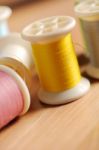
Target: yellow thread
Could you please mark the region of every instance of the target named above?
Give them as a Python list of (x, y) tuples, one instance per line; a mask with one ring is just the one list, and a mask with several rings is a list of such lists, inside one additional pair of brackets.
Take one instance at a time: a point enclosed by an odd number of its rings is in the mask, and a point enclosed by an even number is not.
[(44, 89), (49, 92), (58, 92), (69, 89), (75, 86), (80, 82), (81, 78), (80, 72), (78, 64), (74, 50), (74, 47), (72, 41), (71, 35), (69, 32), (69, 34), (59, 40), (55, 42), (50, 43), (46, 43), (32, 44), (34, 57), (38, 72), (40, 78), (41, 84)]

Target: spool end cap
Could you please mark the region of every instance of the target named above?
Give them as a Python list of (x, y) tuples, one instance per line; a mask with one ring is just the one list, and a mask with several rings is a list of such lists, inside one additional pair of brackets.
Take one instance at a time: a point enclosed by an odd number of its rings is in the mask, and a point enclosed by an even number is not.
[(39, 90), (38, 96), (41, 102), (46, 103), (44, 104), (57, 105), (68, 103), (74, 101), (78, 99), (84, 95), (88, 92), (90, 88), (90, 84), (89, 80), (85, 79), (87, 78), (82, 78), (79, 84), (74, 87), (74, 88), (61, 92), (55, 93), (51, 93), (47, 92), (42, 89)]

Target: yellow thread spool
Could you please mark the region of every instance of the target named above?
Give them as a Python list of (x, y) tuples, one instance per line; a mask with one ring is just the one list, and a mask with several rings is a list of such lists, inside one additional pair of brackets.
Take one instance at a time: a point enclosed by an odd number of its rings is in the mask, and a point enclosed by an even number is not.
[(81, 78), (80, 72), (76, 56), (74, 52), (74, 47), (72, 41), (70, 32), (72, 28), (73, 28), (75, 24), (75, 20), (73, 18), (64, 16), (61, 16), (57, 17), (53, 17), (38, 21), (27, 27), (23, 30), (22, 34), (24, 38), (31, 41), (32, 43), (33, 52), (34, 58), (41, 84), (42, 87), (39, 92), (39, 97), (42, 102), (49, 104), (61, 104), (69, 102), (74, 100), (81, 96), (87, 92), (90, 86), (89, 82), (86, 78)]
[(71, 39), (71, 35), (69, 34), (67, 35), (61, 39), (55, 42), (44, 44), (34, 44), (32, 45), (33, 49), (33, 52), (35, 60), (38, 70), (38, 72), (42, 86), (46, 91), (51, 92), (58, 92), (69, 89), (75, 86), (81, 79), (80, 73), (77, 60), (74, 52), (74, 48)]
[(0, 64), (8, 66), (13, 69), (20, 75), (27, 85), (30, 93), (32, 94), (32, 76), (33, 76), (32, 72), (32, 68), (34, 64), (32, 54), (32, 49), (30, 43), (27, 42), (23, 40), (19, 33), (11, 33), (11, 34), (5, 37), (0, 40)]

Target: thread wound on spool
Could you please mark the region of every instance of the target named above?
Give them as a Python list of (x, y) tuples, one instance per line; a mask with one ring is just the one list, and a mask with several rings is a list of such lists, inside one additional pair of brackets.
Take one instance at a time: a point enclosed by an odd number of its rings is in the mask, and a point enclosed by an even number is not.
[[(72, 17), (66, 16), (53, 16), (55, 17), (46, 18), (42, 20), (37, 21), (29, 25), (23, 30), (22, 35), (24, 39), (31, 41), (33, 52), (34, 57), (39, 76), (41, 83), (41, 87), (39, 91), (38, 96), (40, 98), (41, 102), (54, 105), (58, 104), (62, 104), (75, 100), (83, 95), (89, 90), (90, 84), (88, 80), (83, 78), (81, 79), (80, 71), (79, 68), (76, 56), (74, 51), (74, 47), (71, 36), (70, 32), (73, 28), (75, 25), (75, 21)], [(37, 26), (36, 30), (35, 28), (35, 23)]]
[(57, 92), (72, 88), (73, 87), (78, 84), (81, 79), (80, 72), (78, 64), (75, 53), (74, 52), (74, 48), (71, 37), (71, 34), (69, 34), (55, 42), (44, 44), (34, 44), (32, 45), (33, 49), (33, 53), (36, 64), (38, 71), (39, 76), (41, 81), (42, 86), (46, 91), (53, 92)]
[(24, 106), (24, 103), (23, 96), (16, 82), (11, 76), (6, 73), (2, 71), (0, 71), (0, 128), (4, 127), (6, 125), (12, 120), (16, 117), (20, 115), (23, 110)]

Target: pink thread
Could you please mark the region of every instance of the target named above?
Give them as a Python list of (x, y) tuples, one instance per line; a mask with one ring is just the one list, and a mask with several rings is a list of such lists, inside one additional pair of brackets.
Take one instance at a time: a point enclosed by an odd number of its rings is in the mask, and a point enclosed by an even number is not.
[(19, 116), (23, 109), (24, 105), (23, 97), (21, 92), (16, 82), (11, 76), (6, 73), (2, 71), (0, 71), (0, 128), (4, 127), (7, 124), (16, 117)]

